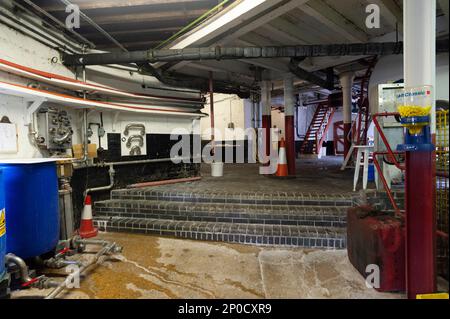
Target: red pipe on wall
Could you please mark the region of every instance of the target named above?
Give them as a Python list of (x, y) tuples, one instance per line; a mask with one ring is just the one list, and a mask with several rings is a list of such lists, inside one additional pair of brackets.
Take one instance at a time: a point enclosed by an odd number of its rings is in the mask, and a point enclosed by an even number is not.
[(191, 182), (201, 180), (201, 177), (191, 177), (189, 178), (185, 178), (166, 180), (156, 181), (139, 183), (128, 185), (127, 188), (138, 188), (151, 187), (165, 185), (178, 183), (187, 182)]

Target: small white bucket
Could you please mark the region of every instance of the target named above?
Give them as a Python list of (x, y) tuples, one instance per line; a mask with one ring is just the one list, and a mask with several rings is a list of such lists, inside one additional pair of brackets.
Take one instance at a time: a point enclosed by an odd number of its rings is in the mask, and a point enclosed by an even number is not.
[(211, 176), (214, 177), (222, 177), (223, 175), (223, 171), (224, 163), (222, 162), (214, 162), (212, 163), (211, 164)]

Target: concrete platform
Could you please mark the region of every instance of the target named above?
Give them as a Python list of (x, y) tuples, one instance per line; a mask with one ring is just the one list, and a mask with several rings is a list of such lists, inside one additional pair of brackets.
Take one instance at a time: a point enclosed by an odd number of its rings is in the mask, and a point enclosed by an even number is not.
[[(297, 175), (295, 179), (274, 179), (259, 175), (259, 164), (224, 164), (224, 177), (211, 177), (210, 165), (206, 164), (202, 164), (201, 169), (201, 174), (203, 179), (195, 184), (195, 190), (200, 191), (203, 189), (213, 191), (246, 192), (262, 192), (266, 193), (281, 192), (323, 193), (342, 193), (340, 194), (352, 193), (354, 171), (350, 169), (343, 171), (339, 171), (343, 160), (343, 156), (331, 156), (320, 159), (312, 159), (306, 158), (298, 159), (296, 165)], [(188, 183), (184, 186), (177, 184), (177, 190), (190, 190)]]
[[(274, 248), (185, 240), (130, 234), (102, 233), (99, 237), (116, 242), (124, 247), (124, 251), (116, 260), (106, 259), (101, 265), (89, 272), (87, 277), (82, 281), (80, 289), (73, 289), (60, 295), (60, 298), (77, 298), (81, 299), (94, 298), (128, 298), (256, 298), (403, 298), (404, 294), (393, 294), (379, 293), (365, 286), (365, 281), (349, 262), (345, 251), (330, 251), (293, 248)], [(41, 298), (51, 291), (31, 289), (12, 293), (13, 298)]]

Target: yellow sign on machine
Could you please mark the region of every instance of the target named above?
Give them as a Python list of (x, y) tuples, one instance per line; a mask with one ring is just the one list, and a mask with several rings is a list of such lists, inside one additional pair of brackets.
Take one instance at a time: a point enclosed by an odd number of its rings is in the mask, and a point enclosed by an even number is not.
[(2, 209), (0, 212), (0, 237), (2, 237), (6, 232), (6, 226), (5, 209)]

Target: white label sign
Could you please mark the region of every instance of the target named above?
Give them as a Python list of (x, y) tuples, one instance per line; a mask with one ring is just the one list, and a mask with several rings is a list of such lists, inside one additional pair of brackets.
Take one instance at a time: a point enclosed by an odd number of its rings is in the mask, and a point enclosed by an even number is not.
[(4, 123), (0, 123), (0, 153), (17, 153), (18, 151), (17, 134), (16, 125), (14, 124)]

